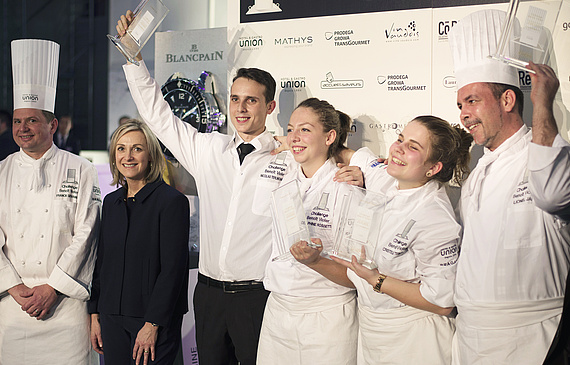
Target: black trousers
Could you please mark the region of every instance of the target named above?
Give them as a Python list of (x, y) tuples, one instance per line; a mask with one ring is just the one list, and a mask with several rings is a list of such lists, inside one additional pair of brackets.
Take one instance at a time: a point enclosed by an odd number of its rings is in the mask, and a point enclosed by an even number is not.
[[(119, 365), (134, 364), (135, 362), (132, 358), (132, 353), (135, 341), (138, 333), (145, 323), (144, 319), (117, 315), (110, 315), (100, 314), (100, 321), (102, 334), (104, 358), (105, 365)], [(155, 345), (155, 361), (152, 362), (149, 355), (149, 364), (171, 365), (176, 357), (181, 341), (181, 336), (182, 314), (174, 318), (170, 327), (159, 327), (157, 342)]]
[(269, 292), (263, 289), (236, 293), (226, 293), (221, 289), (198, 282), (194, 294), (194, 305), (196, 336), (199, 363), (207, 365), (227, 365), (240, 363), (240, 365), (255, 365), (259, 337), (265, 306)]

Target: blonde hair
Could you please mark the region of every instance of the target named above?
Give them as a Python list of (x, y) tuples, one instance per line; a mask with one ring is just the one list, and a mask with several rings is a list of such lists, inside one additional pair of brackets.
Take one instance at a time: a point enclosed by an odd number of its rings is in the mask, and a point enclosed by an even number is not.
[(131, 119), (118, 127), (112, 135), (109, 150), (109, 158), (110, 168), (113, 178), (111, 185), (120, 185), (124, 187), (127, 185), (126, 179), (119, 171), (115, 163), (116, 155), (116, 149), (119, 139), (127, 133), (134, 131), (138, 131), (142, 132), (146, 140), (149, 156), (149, 165), (145, 174), (144, 181), (147, 182), (151, 182), (161, 177), (162, 173), (165, 168), (165, 160), (162, 154), (161, 148), (157, 138), (146, 124), (136, 119)]

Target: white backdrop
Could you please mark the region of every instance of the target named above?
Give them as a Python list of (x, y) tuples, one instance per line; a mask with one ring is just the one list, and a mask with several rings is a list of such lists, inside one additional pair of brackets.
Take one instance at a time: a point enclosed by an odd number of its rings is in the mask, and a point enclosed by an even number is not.
[[(507, 9), (509, 3), (405, 10), (253, 22), (243, 12), (243, 3), (255, 4), (255, 0), (241, 0), (242, 10), (238, 1), (228, 1), (228, 32), (230, 76), (240, 67), (258, 67), (271, 72), (277, 82), (277, 109), (269, 119), (268, 128), (277, 134), (283, 134), (292, 110), (303, 99), (314, 96), (328, 101), (354, 118), (353, 132), (348, 143), (351, 148), (367, 146), (380, 155), (385, 155), (388, 148), (404, 125), (417, 115), (434, 114), (454, 123), (459, 122), (451, 55), (447, 40), (447, 32), (455, 22), (473, 11), (485, 8)], [(558, 97), (556, 117), (563, 136), (568, 139), (569, 124), (568, 111), (570, 104), (570, 72), (568, 30), (562, 26), (570, 20), (570, 7), (566, 1), (555, 36), (555, 68), (561, 80), (561, 92)], [(279, 5), (285, 13), (289, 2), (281, 1)], [(530, 115), (531, 107), (528, 99), (525, 115)], [(522, 84), (522, 89), (528, 94), (530, 84)], [(525, 72), (521, 71), (521, 78), (528, 81)]]

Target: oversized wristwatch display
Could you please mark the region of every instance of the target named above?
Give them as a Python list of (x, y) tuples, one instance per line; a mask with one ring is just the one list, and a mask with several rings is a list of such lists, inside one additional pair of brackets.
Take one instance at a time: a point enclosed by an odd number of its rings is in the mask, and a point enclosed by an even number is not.
[[(211, 73), (204, 71), (196, 81), (185, 78), (181, 73), (176, 73), (171, 76), (161, 88), (164, 99), (167, 101), (175, 115), (185, 122), (188, 123), (202, 133), (208, 133), (219, 130), (225, 123), (226, 117), (220, 110), (220, 105), (215, 96), (214, 81)], [(171, 153), (164, 147), (163, 152), (169, 157), (173, 157)]]

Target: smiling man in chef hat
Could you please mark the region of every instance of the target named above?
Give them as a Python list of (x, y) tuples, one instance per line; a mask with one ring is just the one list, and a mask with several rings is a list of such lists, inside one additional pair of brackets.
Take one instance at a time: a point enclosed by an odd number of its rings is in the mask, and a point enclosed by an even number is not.
[(13, 137), (21, 149), (0, 162), (0, 301), (0, 363), (5, 365), (18, 364), (95, 364), (90, 345), (86, 301), (89, 296), (101, 202), (96, 169), (86, 160), (56, 147), (52, 142), (58, 123), (54, 115), (59, 47), (57, 43), (45, 40), (26, 39), (12, 41), (12, 62), (14, 89)]
[[(484, 10), (469, 15), (454, 26), (449, 36), (458, 88), (457, 99), (461, 121), (473, 136), (476, 143), (485, 146), (484, 154), (462, 189), (460, 214), (464, 229), (461, 254), (458, 263), (455, 300), (458, 309), (457, 328), (453, 346), (454, 364), (542, 364), (559, 322), (569, 262), (570, 176), (566, 168), (570, 163), (570, 145), (559, 135), (553, 112), (553, 103), (559, 84), (553, 69), (545, 65), (530, 64), (532, 85), (531, 98), (533, 105), (532, 132), (524, 125), (522, 117), (523, 97), (518, 85), (518, 70), (487, 57), (496, 50), (506, 13), (496, 10)], [(513, 37), (520, 30), (515, 25)]]

